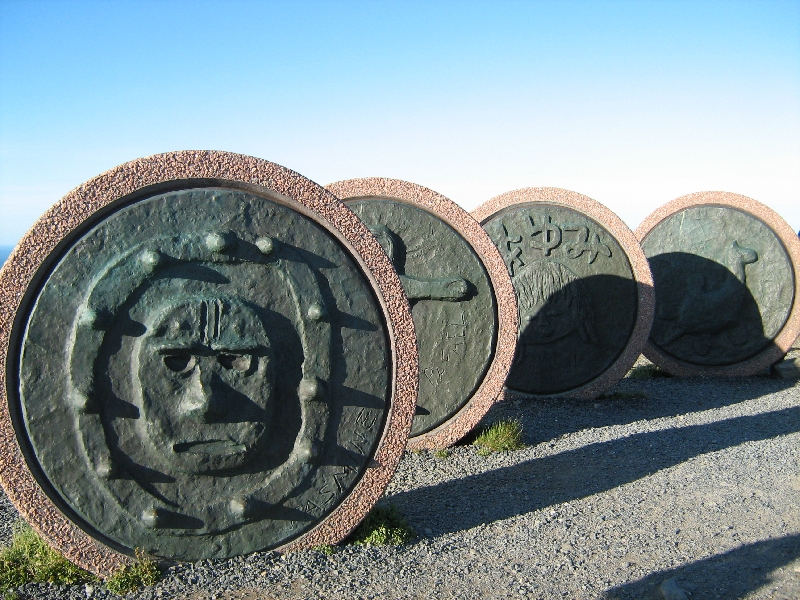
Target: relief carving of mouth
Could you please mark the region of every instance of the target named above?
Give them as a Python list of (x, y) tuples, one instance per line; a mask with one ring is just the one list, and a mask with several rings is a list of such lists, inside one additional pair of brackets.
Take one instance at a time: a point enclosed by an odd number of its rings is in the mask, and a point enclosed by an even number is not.
[(173, 452), (180, 454), (186, 453), (190, 454), (211, 455), (231, 455), (243, 453), (248, 450), (248, 446), (229, 439), (226, 440), (214, 439), (212, 440), (193, 441), (177, 443), (173, 445)]

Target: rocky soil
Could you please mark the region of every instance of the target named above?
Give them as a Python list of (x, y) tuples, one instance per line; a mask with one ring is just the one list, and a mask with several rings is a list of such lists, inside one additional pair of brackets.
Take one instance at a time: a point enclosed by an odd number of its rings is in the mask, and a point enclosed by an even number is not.
[[(456, 447), (446, 459), (427, 452), (406, 454), (383, 502), (396, 505), (416, 530), (418, 538), (404, 547), (340, 547), (330, 556), (315, 550), (286, 555), (263, 553), (229, 561), (179, 565), (168, 569), (162, 582), (129, 597), (138, 598), (236, 599), (383, 598), (702, 599), (800, 599), (800, 382), (763, 376), (728, 380), (627, 377), (608, 398), (592, 401), (520, 400), (498, 403), (485, 420), (516, 418), (524, 424), (526, 449), (482, 457), (469, 444)], [(100, 586), (52, 587), (28, 585), (18, 591), (21, 598), (99, 598), (111, 596)], [(6, 539), (17, 514), (3, 497), (0, 506), (0, 537)]]

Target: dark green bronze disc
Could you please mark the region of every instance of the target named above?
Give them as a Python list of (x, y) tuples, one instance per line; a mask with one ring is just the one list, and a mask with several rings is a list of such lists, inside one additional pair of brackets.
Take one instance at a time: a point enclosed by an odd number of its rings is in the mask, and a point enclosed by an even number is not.
[(648, 232), (642, 241), (642, 247), (649, 260), (654, 279), (656, 298), (656, 311), (650, 340), (659, 350), (676, 359), (702, 367), (719, 367), (745, 362), (765, 350), (786, 325), (793, 307), (795, 286), (793, 266), (785, 247), (772, 228), (754, 215), (732, 207), (699, 205), (680, 210), (664, 219)]
[(426, 433), (449, 420), (469, 401), (485, 377), (494, 353), (494, 345), (498, 327), (494, 297), (489, 277), (482, 263), (470, 245), (454, 228), (432, 213), (409, 203), (374, 197), (364, 197), (347, 201), (347, 206), (357, 214), (377, 238), (393, 262), (411, 304), (419, 351), (420, 387), (417, 408), (411, 431), (412, 437)]
[(632, 267), (625, 252), (613, 235), (600, 224), (582, 212), (567, 206), (542, 202), (522, 203), (509, 207), (493, 215), (482, 225), (505, 258), (517, 296), (520, 319), (520, 331), (515, 358), (506, 385), (510, 390), (533, 395), (568, 394), (600, 377), (611, 367), (628, 345), (637, 322), (638, 293)]
[(386, 419), (392, 377), (387, 332), (380, 307), (363, 272), (331, 234), (302, 214), (260, 192), (207, 186), (161, 193), (134, 202), (77, 232), (26, 308), (28, 322), (20, 341), (19, 400), (34, 473), (54, 500), (90, 533), (124, 549), (138, 548), (173, 559), (221, 558), (281, 546), (314, 527), (345, 498), (366, 469)]

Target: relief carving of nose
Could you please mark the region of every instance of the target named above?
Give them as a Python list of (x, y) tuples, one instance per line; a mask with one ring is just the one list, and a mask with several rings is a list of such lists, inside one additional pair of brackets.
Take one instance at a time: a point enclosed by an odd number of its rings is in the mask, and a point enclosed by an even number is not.
[(214, 389), (219, 387), (213, 384), (216, 375), (212, 369), (198, 365), (193, 371), (186, 387), (181, 405), (182, 412), (191, 419), (204, 423), (212, 422), (219, 415), (219, 408), (220, 402), (219, 393)]

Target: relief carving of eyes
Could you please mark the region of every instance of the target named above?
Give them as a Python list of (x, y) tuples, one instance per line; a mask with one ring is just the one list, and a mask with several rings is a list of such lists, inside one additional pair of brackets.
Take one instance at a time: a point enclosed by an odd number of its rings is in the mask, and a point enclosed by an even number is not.
[(253, 363), (253, 356), (249, 354), (230, 354), (225, 353), (217, 355), (217, 360), (221, 366), (227, 370), (230, 370), (241, 373), (246, 373), (250, 370)]
[(180, 354), (165, 354), (163, 357), (163, 361), (165, 365), (169, 370), (179, 374), (187, 374), (191, 372), (197, 362), (197, 358), (193, 355), (188, 353), (182, 353)]

